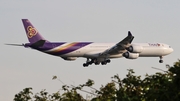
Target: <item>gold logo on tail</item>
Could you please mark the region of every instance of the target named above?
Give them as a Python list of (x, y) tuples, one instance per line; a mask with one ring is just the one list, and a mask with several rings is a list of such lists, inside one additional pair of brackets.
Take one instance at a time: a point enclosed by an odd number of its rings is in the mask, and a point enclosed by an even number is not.
[(37, 33), (36, 29), (31, 26), (28, 26), (27, 29), (27, 34), (28, 38), (31, 38), (37, 34)]

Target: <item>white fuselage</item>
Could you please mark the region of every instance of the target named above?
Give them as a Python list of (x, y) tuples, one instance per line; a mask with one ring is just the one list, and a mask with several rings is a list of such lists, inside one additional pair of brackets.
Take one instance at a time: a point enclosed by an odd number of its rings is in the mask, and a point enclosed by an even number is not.
[[(100, 54), (99, 53), (103, 52), (108, 49), (114, 46), (116, 44), (114, 43), (93, 43), (89, 45), (88, 45), (77, 50), (67, 54), (61, 56), (66, 57), (89, 57), (91, 58), (96, 57)], [(173, 50), (169, 45), (161, 43), (154, 43), (156, 44), (150, 43), (134, 43), (131, 45), (136, 45), (141, 46), (143, 47), (142, 52), (139, 53), (139, 57), (155, 57), (164, 56), (170, 54)], [(119, 54), (110, 55), (109, 58), (118, 58), (122, 57), (122, 53), (126, 52), (128, 50), (125, 50), (118, 53)]]

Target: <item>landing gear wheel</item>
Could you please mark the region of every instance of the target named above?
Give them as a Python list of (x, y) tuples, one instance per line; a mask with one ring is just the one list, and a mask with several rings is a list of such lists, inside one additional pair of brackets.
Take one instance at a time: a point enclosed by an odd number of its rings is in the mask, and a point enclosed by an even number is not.
[(106, 65), (108, 63), (106, 62), (101, 62), (101, 65)]
[(112, 61), (108, 59), (108, 60), (105, 61), (108, 63), (110, 63)]
[(92, 65), (93, 62), (91, 61), (86, 64)]
[(160, 58), (159, 63), (163, 63), (163, 59), (162, 61), (163, 57), (164, 56), (160, 56)]
[(84, 62), (83, 67), (88, 67), (89, 64), (85, 63)]
[(159, 63), (163, 63), (163, 60), (159, 60)]
[(95, 62), (95, 65), (99, 65), (100, 63), (99, 62)]

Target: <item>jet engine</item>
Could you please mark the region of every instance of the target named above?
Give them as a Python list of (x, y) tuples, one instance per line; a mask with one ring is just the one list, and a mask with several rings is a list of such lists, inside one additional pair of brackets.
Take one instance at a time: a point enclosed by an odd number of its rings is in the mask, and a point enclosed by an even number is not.
[(128, 51), (132, 53), (141, 53), (143, 49), (143, 47), (138, 45), (132, 45), (126, 49), (128, 50)]
[(73, 61), (77, 59), (77, 57), (60, 57), (63, 58), (65, 60), (69, 61)]
[(139, 53), (134, 53), (127, 52), (123, 53), (123, 56), (128, 59), (137, 59), (139, 57)]

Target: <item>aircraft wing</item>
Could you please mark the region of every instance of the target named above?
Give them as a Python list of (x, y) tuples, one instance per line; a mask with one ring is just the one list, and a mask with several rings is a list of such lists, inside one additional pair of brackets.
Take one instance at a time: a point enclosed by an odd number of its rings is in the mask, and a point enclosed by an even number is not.
[(100, 52), (100, 56), (104, 56), (118, 54), (123, 53), (127, 50), (125, 49), (128, 48), (131, 44), (132, 40), (133, 42), (134, 36), (133, 37), (130, 31), (128, 31), (128, 36), (124, 38), (124, 39), (112, 47), (108, 49), (101, 53)]

